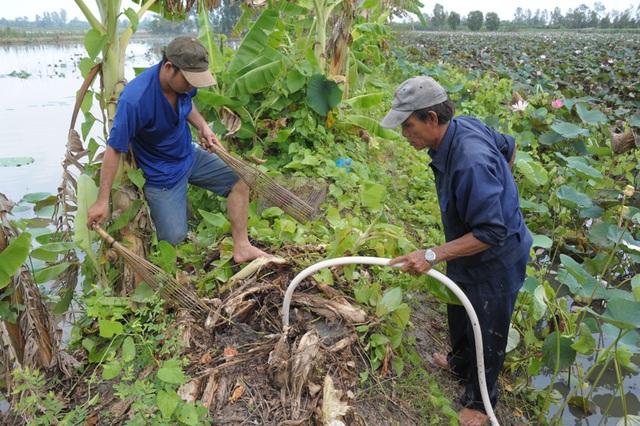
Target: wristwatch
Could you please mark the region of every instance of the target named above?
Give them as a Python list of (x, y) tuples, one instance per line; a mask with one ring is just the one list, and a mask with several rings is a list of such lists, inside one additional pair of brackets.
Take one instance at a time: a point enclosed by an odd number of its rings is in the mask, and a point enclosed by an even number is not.
[(427, 249), (424, 256), (426, 261), (432, 265), (430, 266), (434, 266), (437, 262), (437, 257), (435, 252), (431, 249)]

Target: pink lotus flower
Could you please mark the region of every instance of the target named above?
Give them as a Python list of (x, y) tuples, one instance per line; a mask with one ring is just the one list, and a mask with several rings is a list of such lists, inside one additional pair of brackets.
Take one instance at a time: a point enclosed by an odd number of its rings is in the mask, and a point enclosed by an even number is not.
[(557, 99), (557, 100), (552, 101), (551, 106), (556, 109), (558, 109), (562, 107), (563, 105), (563, 103), (561, 99)]
[(537, 70), (536, 74), (538, 75), (536, 76), (540, 76), (544, 73), (540, 70)]

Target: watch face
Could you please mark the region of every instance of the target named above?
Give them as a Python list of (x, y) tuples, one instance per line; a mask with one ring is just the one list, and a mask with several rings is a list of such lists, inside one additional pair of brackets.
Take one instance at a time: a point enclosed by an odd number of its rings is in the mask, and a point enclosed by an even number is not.
[(430, 262), (435, 261), (436, 259), (436, 254), (430, 249), (425, 252), (425, 259)]

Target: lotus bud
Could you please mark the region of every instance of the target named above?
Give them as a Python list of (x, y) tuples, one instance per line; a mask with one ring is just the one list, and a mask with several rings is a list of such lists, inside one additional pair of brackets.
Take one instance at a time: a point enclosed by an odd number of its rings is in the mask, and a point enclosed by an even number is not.
[(626, 217), (630, 212), (630, 210), (628, 206), (623, 206), (620, 211), (621, 218), (622, 217)]

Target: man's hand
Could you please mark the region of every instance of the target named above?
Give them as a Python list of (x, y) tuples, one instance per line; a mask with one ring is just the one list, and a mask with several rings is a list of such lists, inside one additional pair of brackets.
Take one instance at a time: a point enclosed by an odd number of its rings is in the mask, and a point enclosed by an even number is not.
[(216, 136), (214, 132), (207, 126), (206, 126), (198, 131), (199, 143), (201, 147), (209, 152), (213, 152), (212, 147), (216, 146), (221, 149), (225, 149), (224, 148), (219, 141)]
[(393, 259), (389, 261), (388, 265), (392, 266), (400, 263), (404, 264), (400, 267), (403, 272), (408, 272), (415, 276), (419, 276), (427, 273), (432, 267), (430, 263), (425, 260), (425, 250), (418, 250), (403, 256), (398, 257)]
[(104, 201), (98, 200), (90, 207), (87, 213), (87, 227), (92, 230), (94, 225), (100, 226), (104, 221), (108, 213), (108, 200)]

